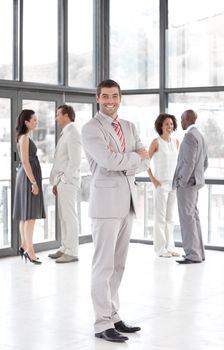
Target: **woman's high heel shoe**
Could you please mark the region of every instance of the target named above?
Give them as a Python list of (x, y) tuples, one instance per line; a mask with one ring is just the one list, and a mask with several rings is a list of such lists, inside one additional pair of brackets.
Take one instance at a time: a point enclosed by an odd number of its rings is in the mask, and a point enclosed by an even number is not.
[(21, 257), (22, 260), (23, 258), (25, 251), (21, 246), (19, 249), (19, 253)]
[(38, 260), (31, 259), (31, 258), (26, 251), (24, 254), (25, 259), (25, 263), (27, 263), (27, 259), (31, 262), (35, 264), (42, 264), (42, 262)]
[[(19, 249), (19, 253), (21, 257), (22, 260), (25, 252), (25, 251), (21, 246)], [(36, 257), (37, 260), (39, 260), (39, 257)]]

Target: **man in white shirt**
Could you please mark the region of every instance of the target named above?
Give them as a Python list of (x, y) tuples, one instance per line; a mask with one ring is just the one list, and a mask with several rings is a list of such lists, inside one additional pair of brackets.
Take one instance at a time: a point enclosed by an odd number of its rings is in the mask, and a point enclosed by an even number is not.
[(52, 170), (50, 176), (50, 182), (53, 186), (53, 192), (58, 200), (58, 209), (61, 231), (61, 246), (57, 252), (49, 255), (50, 258), (56, 259), (56, 263), (65, 263), (78, 261), (78, 246), (79, 222), (76, 208), (77, 204), (77, 193), (80, 186), (80, 173), (81, 151), (81, 144), (80, 135), (74, 124), (75, 118), (75, 113), (72, 107), (67, 105), (62, 105), (57, 108), (56, 120), (58, 125), (62, 130), (55, 152)]

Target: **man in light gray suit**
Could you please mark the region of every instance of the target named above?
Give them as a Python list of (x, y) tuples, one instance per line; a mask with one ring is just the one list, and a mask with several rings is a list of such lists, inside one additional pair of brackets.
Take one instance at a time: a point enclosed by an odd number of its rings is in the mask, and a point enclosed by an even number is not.
[(99, 105), (99, 112), (82, 128), (82, 141), (92, 174), (89, 204), (89, 214), (92, 219), (92, 234), (95, 249), (92, 264), (92, 273), (91, 292), (95, 316), (95, 336), (111, 342), (125, 342), (128, 338), (118, 332), (130, 333), (139, 331), (140, 327), (129, 326), (122, 321), (118, 313), (119, 305), (119, 299), (118, 292), (125, 266), (134, 213), (136, 209), (136, 196), (135, 173), (139, 167), (141, 172), (149, 167), (148, 153), (144, 148), (140, 140), (135, 127), (131, 122), (117, 118), (117, 113), (121, 100), (121, 93), (120, 86), (114, 81), (108, 79), (100, 83), (97, 88), (96, 100)]
[(75, 118), (75, 113), (72, 107), (67, 105), (60, 105), (57, 110), (56, 120), (58, 125), (62, 130), (55, 152), (52, 170), (50, 176), (50, 182), (53, 186), (53, 193), (57, 196), (58, 202), (58, 209), (61, 231), (61, 246), (57, 252), (48, 255), (51, 259), (56, 259), (56, 263), (68, 263), (78, 261), (78, 247), (79, 223), (77, 211), (77, 193), (80, 186), (80, 173), (81, 151), (81, 138), (79, 133), (74, 124)]
[(181, 122), (183, 130), (187, 130), (180, 147), (178, 159), (173, 181), (173, 188), (177, 190), (177, 200), (183, 246), (185, 253), (184, 259), (176, 261), (181, 264), (186, 264), (199, 263), (205, 260), (205, 256), (201, 228), (199, 214), (197, 207), (198, 197), (198, 190), (205, 185), (204, 173), (208, 166), (207, 146), (203, 137), (196, 127), (195, 123), (198, 115), (192, 110), (186, 110), (181, 117)]

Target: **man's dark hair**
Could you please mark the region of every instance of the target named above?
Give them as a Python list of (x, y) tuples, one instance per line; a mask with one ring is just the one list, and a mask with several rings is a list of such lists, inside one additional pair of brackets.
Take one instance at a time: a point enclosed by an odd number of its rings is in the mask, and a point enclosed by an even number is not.
[(162, 127), (164, 120), (168, 118), (172, 119), (173, 123), (173, 130), (174, 132), (177, 128), (177, 122), (175, 116), (170, 114), (164, 113), (160, 113), (156, 120), (154, 125), (155, 129), (159, 135), (162, 135)]
[(110, 88), (114, 87), (118, 88), (119, 94), (121, 97), (121, 89), (119, 84), (113, 80), (109, 79), (105, 80), (104, 80), (99, 83), (97, 87), (96, 95), (99, 96), (101, 94), (102, 88)]
[(60, 109), (63, 115), (66, 114), (68, 114), (69, 119), (73, 122), (75, 121), (75, 112), (72, 106), (64, 104), (65, 105), (61, 105), (56, 109), (58, 110)]

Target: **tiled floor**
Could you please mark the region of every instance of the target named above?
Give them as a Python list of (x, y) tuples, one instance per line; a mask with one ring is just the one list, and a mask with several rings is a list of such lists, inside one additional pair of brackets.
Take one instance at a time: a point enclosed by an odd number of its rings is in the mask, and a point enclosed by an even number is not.
[(48, 252), (38, 253), (43, 263), (40, 267), (30, 263), (26, 264), (17, 257), (0, 259), (0, 274), (1, 278), (0, 295), (0, 350), (107, 350), (111, 349), (150, 350), (224, 350), (224, 252), (207, 251), (206, 261), (201, 264), (183, 266), (176, 263), (174, 258), (155, 258), (152, 246), (131, 243), (126, 269), (120, 290), (121, 308), (120, 313), (124, 321), (142, 326), (141, 332), (130, 335), (127, 343), (118, 344), (110, 343), (94, 337), (93, 324), (93, 313), (89, 290), (90, 286), (90, 270), (93, 248), (91, 243), (80, 246), (80, 259), (79, 263), (57, 264), (47, 257)]

